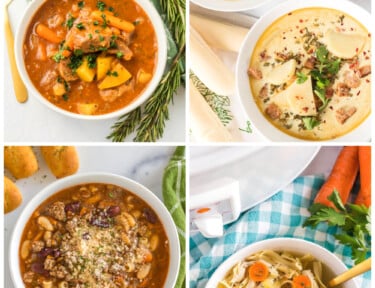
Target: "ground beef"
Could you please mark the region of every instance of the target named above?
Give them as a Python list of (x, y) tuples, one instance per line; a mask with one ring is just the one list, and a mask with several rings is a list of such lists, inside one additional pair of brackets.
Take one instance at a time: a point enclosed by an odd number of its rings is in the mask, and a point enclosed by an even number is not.
[(46, 211), (47, 215), (48, 215), (60, 221), (65, 221), (66, 218), (65, 205), (63, 202), (59, 201), (57, 201), (47, 207)]

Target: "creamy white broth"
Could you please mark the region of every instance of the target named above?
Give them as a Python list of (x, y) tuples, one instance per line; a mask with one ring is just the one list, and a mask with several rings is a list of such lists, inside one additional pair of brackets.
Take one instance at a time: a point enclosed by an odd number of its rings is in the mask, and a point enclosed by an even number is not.
[[(343, 12), (332, 9), (322, 8), (307, 8), (294, 11), (280, 18), (270, 25), (260, 38), (251, 57), (249, 68), (256, 72), (248, 74), (253, 97), (259, 108), (267, 119), (276, 127), (286, 133), (295, 137), (308, 140), (327, 140), (336, 138), (349, 132), (363, 122), (370, 115), (371, 99), (371, 74), (365, 75), (364, 71), (371, 63), (371, 53), (370, 49), (371, 35), (359, 22)], [(311, 71), (318, 68), (304, 68), (306, 61), (312, 57), (316, 57), (316, 51), (320, 45), (325, 47), (331, 62), (336, 60), (340, 61), (338, 73), (330, 78), (330, 85), (324, 89), (325, 93), (325, 100), (329, 99), (326, 106), (322, 108), (322, 101), (312, 92), (316, 87), (316, 79), (311, 80)], [(297, 72), (302, 74), (307, 79), (302, 83), (297, 83)], [(347, 41), (347, 45), (335, 45), (341, 42)], [(348, 82), (351, 77), (355, 79), (357, 83)], [(315, 59), (315, 65), (319, 65), (319, 61)], [(351, 88), (345, 84), (350, 83)], [(292, 98), (297, 96), (298, 100)], [(310, 119), (301, 120), (306, 117)]]

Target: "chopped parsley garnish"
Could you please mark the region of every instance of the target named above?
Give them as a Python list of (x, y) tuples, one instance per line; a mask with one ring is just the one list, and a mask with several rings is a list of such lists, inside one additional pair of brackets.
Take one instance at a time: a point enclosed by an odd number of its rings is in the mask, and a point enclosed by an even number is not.
[(68, 101), (69, 99), (69, 95), (66, 93), (62, 95), (62, 97), (64, 101)]
[(103, 20), (103, 24), (101, 26), (104, 28), (108, 27), (107, 26), (107, 24), (106, 15), (103, 13), (102, 12), (101, 17)]
[(98, 1), (96, 5), (96, 6), (100, 11), (104, 11), (104, 10), (106, 6), (106, 4), (102, 1)]
[(117, 36), (118, 35), (112, 35), (111, 37), (110, 44), (110, 48), (117, 48), (117, 42), (116, 44)]
[(95, 68), (96, 68), (96, 60), (98, 55), (95, 54), (91, 54), (87, 56), (88, 66), (88, 67), (92, 69)]
[(73, 18), (71, 14), (69, 14), (69, 17), (67, 21), (66, 22), (66, 28), (67, 26), (70, 30), (73, 26), (73, 24), (75, 20), (74, 16)]
[(137, 18), (134, 22), (133, 20), (133, 25), (136, 26), (142, 23), (142, 19), (141, 18)]
[(77, 50), (74, 50), (74, 55), (77, 56), (82, 56), (83, 54), (83, 50), (79, 49), (75, 49)]
[(316, 118), (311, 116), (311, 118), (309, 115), (308, 117), (304, 117), (302, 118), (304, 125), (307, 130), (311, 130), (315, 127), (319, 125), (320, 123)]
[(309, 77), (305, 74), (301, 72), (298, 72), (296, 73), (297, 77), (297, 84), (301, 84), (305, 82), (308, 78)]
[(81, 9), (84, 7), (85, 3), (84, 1), (79, 1), (78, 3), (78, 7)]
[(93, 38), (92, 34), (90, 33), (89, 32), (88, 36), (90, 40)]
[(80, 30), (86, 29), (85, 28), (82, 22), (77, 24), (76, 23), (76, 28)]
[(108, 11), (113, 12), (114, 12), (114, 8), (110, 6), (109, 8), (108, 6)]
[(80, 67), (83, 61), (83, 59), (82, 55), (77, 55), (73, 54), (70, 58), (70, 63), (69, 61), (68, 66), (74, 73), (78, 67)]
[(116, 57), (120, 59), (123, 58), (124, 54), (124, 53), (119, 51), (119, 52), (116, 53)]
[(114, 72), (108, 71), (107, 74), (109, 76), (118, 77), (119, 76), (118, 73), (119, 72), (113, 71)]
[(99, 39), (100, 41), (104, 41), (105, 38), (101, 35), (99, 35)]
[(62, 55), (61, 51), (59, 51), (59, 52), (52, 56), (52, 59), (57, 63), (58, 63), (62, 60), (66, 58)]
[(99, 24), (99, 23), (96, 19), (94, 22), (93, 20), (93, 25), (96, 26), (100, 25)]

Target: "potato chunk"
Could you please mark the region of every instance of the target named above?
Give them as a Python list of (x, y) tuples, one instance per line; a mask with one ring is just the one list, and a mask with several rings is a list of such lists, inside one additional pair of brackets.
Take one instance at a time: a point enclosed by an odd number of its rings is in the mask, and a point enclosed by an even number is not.
[(93, 115), (98, 108), (98, 104), (94, 103), (78, 103), (77, 106), (77, 110), (79, 114), (88, 115)]
[(122, 65), (119, 63), (114, 66), (114, 67), (98, 86), (98, 88), (102, 90), (105, 89), (116, 87), (124, 83), (129, 80), (132, 76), (128, 70)]
[(86, 82), (92, 82), (94, 78), (96, 73), (95, 69), (91, 68), (89, 68), (89, 64), (87, 58), (84, 58), (84, 59), (81, 65), (77, 68), (76, 72), (80, 79)]
[(107, 73), (111, 68), (111, 64), (113, 60), (113, 57), (107, 57), (99, 56), (97, 59), (97, 79), (100, 80), (101, 80), (105, 77)]

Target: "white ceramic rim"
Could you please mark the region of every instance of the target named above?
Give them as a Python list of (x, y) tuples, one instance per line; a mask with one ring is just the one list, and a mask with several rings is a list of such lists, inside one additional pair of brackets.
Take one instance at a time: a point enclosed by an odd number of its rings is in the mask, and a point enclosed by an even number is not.
[(258, 8), (272, 1), (273, 0), (218, 0), (192, 0), (190, 1), (200, 6), (211, 10), (227, 12), (236, 12), (249, 10)]
[(134, 0), (137, 4), (141, 6), (150, 19), (153, 25), (157, 39), (158, 51), (156, 66), (152, 80), (139, 96), (128, 105), (118, 110), (106, 114), (98, 115), (84, 115), (67, 111), (56, 106), (47, 100), (36, 88), (30, 79), (25, 67), (23, 52), (23, 44), (28, 26), (33, 16), (41, 5), (45, 3), (45, 0), (33, 0), (28, 5), (22, 17), (15, 36), (15, 54), (16, 62), (20, 75), (30, 94), (34, 96), (42, 103), (54, 111), (72, 118), (87, 120), (101, 120), (114, 118), (130, 112), (139, 106), (149, 98), (156, 88), (162, 77), (166, 66), (167, 56), (167, 39), (164, 25), (159, 14), (151, 2), (147, 0)]
[[(284, 237), (286, 238), (274, 238), (256, 242), (239, 250), (223, 262), (216, 270), (210, 278), (205, 288), (216, 288), (219, 281), (222, 280), (231, 267), (244, 258), (261, 250), (267, 249), (276, 250), (283, 250), (298, 253), (309, 253), (322, 262), (336, 275), (348, 270), (344, 263), (334, 254), (323, 247), (312, 242), (296, 238)], [(343, 288), (358, 288), (354, 278), (343, 284)]]
[(9, 263), (12, 280), (16, 288), (23, 288), (24, 286), (20, 271), (19, 260), (19, 250), (21, 237), (25, 225), (35, 210), (41, 203), (52, 195), (66, 188), (85, 183), (106, 183), (116, 185), (124, 188), (128, 190), (132, 193), (138, 196), (154, 209), (154, 210), (163, 224), (166, 233), (169, 240), (170, 250), (170, 258), (168, 272), (164, 287), (174, 287), (178, 274), (180, 262), (180, 245), (177, 230), (173, 220), (170, 214), (162, 202), (156, 195), (143, 185), (128, 178), (116, 174), (96, 172), (97, 173), (82, 173), (60, 179), (50, 184), (36, 194), (26, 206), (20, 215), (13, 230), (9, 250)]
[[(311, 140), (305, 140), (291, 136), (281, 131), (269, 122), (260, 111), (254, 100), (248, 81), (247, 70), (253, 50), (259, 38), (268, 27), (271, 24), (280, 17), (292, 11), (303, 8), (312, 7), (319, 7), (336, 9), (352, 16), (363, 25), (371, 32), (371, 17), (369, 13), (359, 6), (347, 0), (333, 0), (329, 1), (323, 0), (290, 0), (276, 6), (259, 19), (252, 27), (248, 33), (240, 49), (239, 55), (237, 59), (236, 68), (236, 91), (240, 99), (242, 108), (252, 123), (254, 128), (267, 139), (273, 141), (285, 141), (302, 142)], [(334, 139), (325, 140), (317, 142), (369, 141), (371, 136), (371, 113), (360, 125), (349, 132), (341, 136)]]

